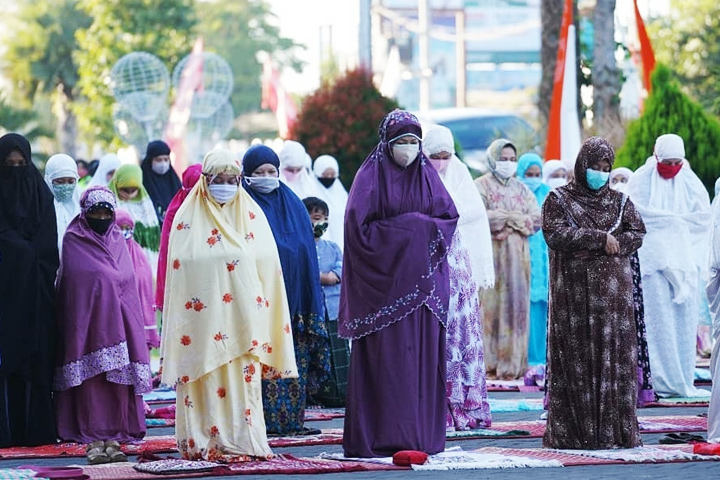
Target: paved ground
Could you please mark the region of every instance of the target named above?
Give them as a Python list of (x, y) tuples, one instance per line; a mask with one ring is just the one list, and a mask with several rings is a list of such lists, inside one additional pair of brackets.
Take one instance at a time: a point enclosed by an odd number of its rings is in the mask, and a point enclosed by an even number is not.
[[(323, 480), (349, 479), (360, 480), (383, 479), (397, 480), (414, 479), (471, 479), (476, 480), (491, 479), (495, 480), (529, 478), (536, 480), (621, 478), (667, 480), (711, 479), (720, 478), (720, 462), (693, 462), (685, 463), (592, 466), (503, 470), (482, 470), (435, 472), (389, 471), (323, 474)], [(448, 446), (460, 446), (466, 450), (490, 446), (518, 448), (536, 448), (541, 446), (541, 439), (499, 439), (477, 440), (448, 441)], [(0, 460), (0, 468), (5, 468), (31, 464), (36, 465), (60, 465), (85, 464), (84, 458), (62, 458), (58, 459), (16, 460)], [(311, 457), (323, 452), (342, 452), (341, 445), (327, 445), (323, 446), (298, 447), (275, 449), (275, 453), (289, 453), (299, 457)], [(695, 415), (707, 412), (706, 408), (690, 407), (688, 408), (657, 408), (643, 409), (639, 411), (640, 416), (663, 415)], [(514, 412), (493, 414), (493, 421), (536, 420), (541, 412)], [(507, 399), (514, 398), (541, 398), (542, 393), (491, 392), (491, 397)], [(342, 427), (342, 418), (329, 421), (310, 422), (309, 425), (319, 428), (335, 428)], [(646, 445), (657, 444), (663, 434), (648, 434), (642, 436)], [(148, 435), (165, 435), (174, 433), (172, 428), (153, 428), (148, 430)], [(269, 476), (259, 475), (242, 475), (245, 480), (259, 479), (268, 480)], [(282, 478), (308, 480), (308, 475), (287, 475)], [(211, 478), (226, 479), (229, 477), (206, 477)]]

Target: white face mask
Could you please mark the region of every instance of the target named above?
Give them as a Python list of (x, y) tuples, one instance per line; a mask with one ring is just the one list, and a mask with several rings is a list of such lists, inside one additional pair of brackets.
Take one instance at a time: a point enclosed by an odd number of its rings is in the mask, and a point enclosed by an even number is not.
[(247, 184), (251, 189), (260, 193), (266, 194), (271, 192), (279, 188), (279, 177), (244, 177)]
[(496, 167), (495, 172), (500, 178), (507, 179), (515, 175), (517, 168), (517, 162), (509, 161), (500, 161), (496, 163)]
[(210, 184), (209, 187), (210, 194), (212, 195), (219, 204), (224, 204), (230, 201), (234, 198), (238, 191), (238, 185), (224, 184)]
[(547, 182), (547, 183), (552, 189), (564, 186), (568, 183), (567, 182), (566, 178), (559, 177), (555, 177), (553, 178), (549, 178)]
[(394, 161), (401, 167), (406, 167), (412, 164), (418, 156), (420, 145), (418, 144), (397, 144), (392, 146), (392, 153)]
[(620, 192), (625, 193), (628, 184), (627, 183), (619, 182), (614, 185), (613, 186), (612, 184), (610, 188)]
[(158, 174), (159, 175), (163, 175), (169, 171), (170, 167), (170, 162), (168, 161), (164, 161), (162, 162), (152, 162), (151, 167), (154, 173)]

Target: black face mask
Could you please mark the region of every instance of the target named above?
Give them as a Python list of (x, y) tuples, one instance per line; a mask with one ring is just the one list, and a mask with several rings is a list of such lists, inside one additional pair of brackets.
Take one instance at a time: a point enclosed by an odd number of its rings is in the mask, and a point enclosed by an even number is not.
[(328, 227), (328, 223), (326, 222), (324, 223), (319, 223), (314, 225), (314, 236), (315, 238), (319, 238), (323, 236), (323, 235), (326, 231)]
[(109, 229), (114, 222), (114, 218), (104, 219), (99, 219), (88, 217), (86, 217), (89, 227), (94, 231), (100, 235), (104, 235)]
[(333, 184), (335, 181), (337, 177), (329, 178), (319, 177), (318, 179), (321, 184), (326, 188), (330, 188)]

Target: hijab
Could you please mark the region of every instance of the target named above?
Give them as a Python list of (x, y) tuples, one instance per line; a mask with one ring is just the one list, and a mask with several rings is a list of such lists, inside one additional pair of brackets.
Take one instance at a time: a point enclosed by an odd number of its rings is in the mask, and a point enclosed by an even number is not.
[(62, 242), (64, 234), (71, 220), (80, 213), (80, 207), (79, 203), (80, 195), (80, 187), (77, 182), (79, 178), (76, 161), (67, 154), (57, 154), (50, 157), (46, 163), (44, 180), (52, 192), (54, 191), (53, 180), (60, 178), (70, 177), (75, 179), (76, 181), (72, 195), (63, 201), (59, 201), (53, 193), (58, 235), (58, 248), (61, 253), (62, 249)]
[[(542, 178), (543, 162), (540, 156), (534, 153), (525, 153), (518, 158), (517, 178), (531, 190), (535, 196), (538, 202), (538, 205), (541, 206), (550, 190), (550, 187), (542, 182)], [(538, 166), (542, 175), (534, 182), (525, 177), (525, 172), (533, 165)]]
[[(317, 254), (312, 225), (304, 205), (288, 186), (281, 182), (278, 188), (268, 193), (260, 193), (250, 188), (247, 182), (242, 183), (248, 193), (264, 212), (273, 234), (280, 258), (291, 317), (298, 315), (322, 315), (322, 291), (320, 286)], [(259, 166), (270, 163), (277, 168), (281, 164), (278, 157), (268, 146), (256, 145), (247, 150), (243, 158), (243, 176), (250, 176)]]
[[(162, 342), (163, 371), (162, 378), (165, 383), (192, 382), (242, 356), (247, 356), (277, 370), (282, 377), (298, 377), (293, 346), (293, 337), (278, 253), (269, 224), (262, 210), (241, 187), (233, 199), (220, 206), (208, 191), (208, 176), (226, 172), (240, 173), (240, 167), (233, 153), (223, 150), (214, 150), (205, 155), (202, 167), (203, 173), (176, 213), (168, 250), (167, 288), (164, 302)], [(258, 403), (259, 412), (252, 412), (253, 417), (262, 419), (262, 404)], [(243, 378), (232, 378), (229, 382), (243, 382)], [(261, 375), (260, 369), (248, 375)]]
[(154, 158), (163, 155), (170, 155), (170, 148), (166, 143), (160, 140), (156, 140), (148, 144), (145, 157), (141, 163), (141, 167), (143, 175), (143, 184), (153, 202), (157, 214), (160, 219), (164, 219), (170, 203), (175, 195), (181, 187), (181, 182), (171, 163), (169, 170), (161, 175), (155, 172), (152, 168), (152, 162)]
[[(336, 243), (342, 251), (344, 243), (344, 225), (345, 211), (347, 203), (348, 194), (339, 177), (339, 165), (336, 159), (329, 155), (321, 155), (316, 159), (313, 167), (314, 179), (317, 183), (316, 188), (319, 198), (323, 199), (328, 205), (329, 209), (329, 224), (327, 232), (323, 235), (323, 239)], [(328, 188), (322, 183), (326, 179), (321, 179), (322, 175), (329, 168), (334, 171), (335, 178), (332, 184)]]
[(118, 228), (111, 227), (102, 235), (91, 229), (87, 221), (88, 212), (100, 205), (115, 212), (117, 205), (114, 195), (106, 187), (89, 187), (80, 200), (81, 212), (70, 224), (66, 233), (57, 290), (60, 334), (58, 338), (59, 363), (55, 374), (55, 390), (63, 391), (79, 385), (86, 380), (103, 373), (108, 382), (133, 386), (137, 395), (151, 390), (151, 373), (144, 331), (144, 321), (132, 261), (123, 236)]
[[(280, 178), (300, 199), (311, 197), (318, 197), (319, 194), (316, 181), (309, 176), (308, 163), (309, 157), (303, 145), (295, 141), (290, 140), (286, 140), (279, 155), (280, 167), (279, 166)], [(287, 167), (295, 168), (302, 167), (295, 177), (291, 179), (287, 177), (284, 170)]]
[[(119, 167), (107, 187), (118, 197), (118, 204), (129, 212), (135, 220), (135, 239), (142, 247), (151, 252), (158, 252), (160, 240), (160, 230), (159, 221), (152, 202), (143, 184), (143, 176), (142, 169), (136, 165), (125, 164)], [(138, 188), (138, 194), (130, 200), (121, 200), (118, 193), (121, 188)], [(157, 257), (146, 253), (151, 261), (151, 265), (156, 265)]]
[(685, 154), (681, 138), (676, 135), (663, 135), (657, 139), (654, 153), (631, 177), (626, 190), (643, 219), (648, 232), (639, 251), (641, 272), (645, 275), (661, 272), (673, 286), (674, 301), (678, 304), (695, 294), (691, 290), (692, 279), (699, 274), (703, 276), (707, 270), (707, 260), (710, 246), (711, 212), (708, 192), (687, 161), (672, 179), (663, 179), (657, 171), (658, 158), (684, 158)]
[[(159, 348), (160, 344), (157, 328), (157, 324), (153, 307), (153, 273), (150, 265), (140, 245), (131, 237), (124, 237), (131, 261), (137, 284), (141, 309), (144, 322), (144, 329), (147, 347)], [(130, 213), (122, 209), (115, 209), (115, 223), (121, 231), (125, 228), (134, 229), (134, 221)]]
[(493, 141), (488, 147), (486, 151), (486, 159), (489, 170), (498, 181), (503, 185), (507, 185), (512, 177), (504, 178), (497, 173), (497, 164), (500, 160), (502, 150), (507, 147), (511, 147), (516, 152), (517, 150), (513, 143), (506, 139), (502, 138)]
[(88, 184), (88, 188), (94, 186), (107, 186), (109, 182), (107, 176), (110, 172), (114, 172), (121, 166), (121, 162), (119, 158), (116, 154), (109, 153), (100, 158), (97, 168), (92, 178)]
[(575, 180), (567, 185), (552, 190), (560, 199), (563, 207), (569, 216), (579, 228), (588, 228), (607, 232), (611, 231), (619, 218), (624, 204), (622, 193), (611, 189), (608, 182), (598, 190), (593, 190), (588, 186), (586, 178), (586, 170), (594, 163), (603, 159), (607, 160), (612, 168), (615, 158), (614, 149), (605, 139), (598, 137), (591, 137), (586, 140), (581, 147), (576, 160), (574, 168)]
[(473, 276), (479, 288), (491, 288), (494, 284), (494, 263), (489, 221), (483, 200), (474, 184), (468, 168), (455, 154), (454, 141), (451, 131), (446, 127), (438, 125), (430, 129), (423, 138), (423, 152), (427, 156), (442, 152), (452, 153), (445, 171), (439, 175), (458, 211), (459, 217), (457, 227), (463, 240), (463, 247), (467, 249), (471, 259)]
[(542, 167), (542, 174), (543, 182), (547, 184), (550, 179), (552, 174), (561, 169), (566, 170), (566, 173), (568, 169), (565, 163), (559, 160), (549, 160), (544, 163)]
[(182, 181), (182, 187), (174, 196), (168, 207), (162, 227), (158, 261), (155, 300), (155, 306), (161, 310), (163, 306), (167, 264), (167, 252), (170, 235), (176, 213), (202, 174), (202, 164), (193, 164), (187, 168), (183, 174)]
[(381, 124), (379, 132), (380, 141), (364, 161), (357, 173), (350, 192), (346, 214), (344, 264), (341, 291), (339, 333), (343, 337), (356, 339), (380, 330), (410, 315), (423, 304), (427, 305), (441, 323), (445, 324), (450, 293), (447, 255), (458, 223), (458, 213), (452, 200), (437, 172), (429, 163), (421, 149), (416, 160), (406, 167), (399, 167), (391, 157), (391, 141), (407, 134), (422, 138), (422, 129), (416, 117), (410, 113), (398, 109), (389, 113)]
[[(11, 133), (0, 137), (0, 253), (2, 257), (0, 261), (0, 352), (3, 374), (15, 373), (43, 385), (51, 385), (54, 356), (52, 348), (52, 334), (55, 324), (54, 283), (58, 267), (57, 227), (52, 194), (32, 161), (30, 145), (26, 138), (18, 134)], [(4, 161), (13, 150), (18, 150), (26, 161), (26, 165), (15, 167), (4, 165)]]

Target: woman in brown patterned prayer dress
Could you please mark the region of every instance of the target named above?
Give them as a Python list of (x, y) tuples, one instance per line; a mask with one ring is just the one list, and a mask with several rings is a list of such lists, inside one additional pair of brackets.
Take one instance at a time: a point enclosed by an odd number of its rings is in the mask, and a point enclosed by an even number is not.
[(548, 408), (547, 428), (542, 442), (545, 447), (567, 449), (600, 449), (636, 447), (642, 445), (636, 416), (637, 380), (637, 344), (633, 305), (633, 281), (629, 256), (641, 246), (645, 230), (642, 219), (627, 196), (608, 187), (608, 177), (614, 161), (614, 151), (605, 139), (592, 137), (583, 144), (576, 161), (574, 183), (551, 191), (543, 206), (543, 231), (550, 250), (550, 310), (548, 334)]

